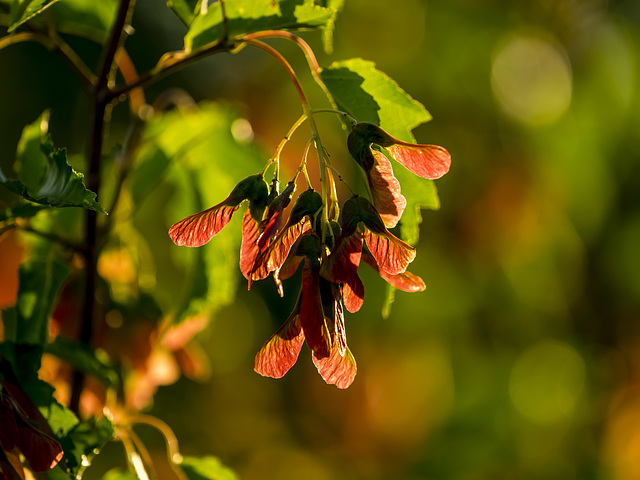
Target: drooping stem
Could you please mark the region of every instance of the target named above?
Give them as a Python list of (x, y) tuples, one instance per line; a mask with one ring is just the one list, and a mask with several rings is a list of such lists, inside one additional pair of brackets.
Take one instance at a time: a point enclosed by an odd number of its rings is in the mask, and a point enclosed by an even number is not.
[[(123, 39), (124, 27), (131, 15), (135, 0), (121, 0), (114, 24), (102, 54), (97, 82), (91, 90), (91, 112), (90, 135), (87, 147), (88, 166), (87, 175), (87, 187), (94, 192), (99, 192), (101, 184), (101, 165), (105, 123), (105, 116), (110, 100), (108, 95), (109, 87), (108, 82), (113, 66), (116, 53)], [(97, 264), (101, 243), (98, 229), (97, 212), (88, 209), (86, 216), (85, 229), (85, 241), (84, 292), (82, 305), (80, 330), (78, 336), (82, 344), (89, 345), (92, 340), (94, 316), (96, 301), (97, 275)], [(84, 373), (75, 370), (72, 381), (70, 404), (71, 410), (78, 414), (81, 394), (84, 386)]]
[(330, 165), (326, 165), (324, 166), (334, 172), (337, 176), (339, 181), (343, 183), (350, 191), (352, 195), (356, 194), (355, 190), (350, 186), (348, 182), (346, 182), (338, 170), (334, 167)]
[(149, 480), (157, 480), (157, 474), (154, 465), (153, 460), (146, 446), (132, 428), (128, 428), (128, 433), (131, 441), (134, 447), (140, 458), (142, 466), (145, 472), (148, 476)]
[(162, 434), (166, 444), (168, 457), (169, 461), (173, 463), (179, 463), (182, 459), (182, 455), (180, 454), (178, 441), (176, 436), (172, 429), (164, 422), (158, 418), (149, 415), (140, 414), (129, 417), (129, 422), (132, 424), (143, 424), (154, 428)]
[(347, 119), (351, 124), (353, 126), (358, 123), (356, 119), (346, 112), (340, 110), (334, 109), (317, 109), (313, 111), (313, 114), (320, 113), (333, 113), (341, 116)]
[(287, 31), (275, 30), (268, 30), (246, 35), (242, 40), (251, 40), (269, 38), (281, 38), (295, 42), (302, 50), (306, 58), (315, 81), (320, 87), (333, 107), (337, 108), (331, 94), (324, 83), (320, 75), (321, 69), (312, 48), (300, 37)]
[(140, 480), (150, 480), (150, 478), (139, 453), (137, 451), (132, 438), (130, 429), (118, 427), (116, 430), (115, 438), (121, 442), (124, 448), (130, 473)]
[(321, 222), (322, 228), (322, 240), (323, 244), (327, 233), (332, 234), (329, 227), (330, 213), (333, 209), (333, 205), (337, 200), (335, 193), (335, 184), (331, 170), (327, 167), (331, 164), (322, 145), (318, 129), (312, 114), (309, 110), (309, 119), (318, 156), (320, 172), (320, 178), (322, 189), (322, 193), (323, 202), (325, 206), (323, 210), (324, 221)]
[(298, 168), (298, 172), (301, 171), (303, 172), (307, 185), (308, 189), (312, 189), (312, 184), (310, 180), (307, 168), (307, 163), (309, 151), (313, 142), (313, 139), (309, 139), (307, 143), (303, 154), (303, 158), (299, 167)]
[(302, 49), (311, 68), (312, 73), (314, 76), (318, 75), (321, 69), (318, 63), (312, 48), (300, 37), (287, 31), (275, 30), (271, 30), (267, 31), (263, 31), (250, 34), (243, 37), (243, 40), (248, 40), (270, 38), (282, 38), (293, 41)]
[(274, 57), (285, 69), (289, 75), (299, 95), (303, 109), (304, 115), (308, 118), (318, 155), (320, 170), (321, 194), (325, 205), (324, 212), (324, 220), (322, 223), (322, 234), (323, 242), (326, 233), (332, 234), (328, 229), (330, 217), (334, 205), (337, 201), (335, 182), (333, 178), (331, 170), (326, 167), (330, 165), (330, 161), (326, 155), (313, 114), (313, 112), (295, 72), (286, 59), (275, 49), (269, 45), (261, 41), (254, 39), (249, 36), (244, 36), (242, 40), (246, 43), (262, 49)]
[(258, 40), (247, 39), (247, 37), (243, 37), (243, 41), (248, 44), (264, 50), (279, 61), (279, 62), (285, 69), (289, 75), (299, 95), (305, 114), (309, 114), (310, 110), (309, 103), (295, 72), (291, 66), (282, 54), (268, 44)]
[(270, 165), (275, 163), (276, 167), (276, 177), (279, 170), (279, 163), (280, 155), (284, 147), (290, 140), (292, 136), (299, 126), (307, 120), (307, 115), (303, 114), (293, 125), (286, 134), (278, 145), (274, 154), (269, 161), (265, 166), (262, 172), (263, 176), (266, 171)]

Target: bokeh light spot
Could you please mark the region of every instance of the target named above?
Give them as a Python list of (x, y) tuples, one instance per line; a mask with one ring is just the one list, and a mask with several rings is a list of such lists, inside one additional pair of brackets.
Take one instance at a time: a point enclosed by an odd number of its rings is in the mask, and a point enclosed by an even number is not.
[(585, 363), (581, 356), (573, 347), (558, 341), (547, 340), (538, 343), (525, 351), (518, 357), (512, 368), (509, 386), (509, 392), (513, 404), (522, 415), (535, 422), (543, 424), (553, 423), (564, 419), (572, 414), (583, 390), (585, 378)]
[(231, 128), (232, 134), (235, 140), (239, 143), (248, 143), (254, 140), (254, 133), (251, 125), (249, 121), (243, 118), (239, 118), (232, 122)]
[(507, 115), (525, 124), (536, 125), (551, 123), (560, 117), (567, 109), (571, 101), (572, 91), (572, 74), (570, 65), (564, 51), (558, 46), (532, 35), (513, 34), (500, 45), (494, 57), (492, 67), (492, 87), (500, 106)]

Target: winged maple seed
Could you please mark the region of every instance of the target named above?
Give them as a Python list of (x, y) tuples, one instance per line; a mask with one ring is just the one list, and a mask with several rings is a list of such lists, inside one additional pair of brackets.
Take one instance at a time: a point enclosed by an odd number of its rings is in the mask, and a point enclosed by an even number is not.
[(281, 287), (280, 278), (277, 273), (285, 261), (292, 246), (301, 235), (310, 228), (311, 221), (323, 207), (322, 197), (315, 190), (310, 189), (300, 194), (290, 213), (288, 221), (267, 247), (260, 250), (254, 262), (249, 283), (266, 278), (270, 273), (274, 272), (276, 284), (281, 295), (283, 294)]
[(344, 202), (341, 217), (342, 231), (333, 250), (322, 266), (321, 273), (329, 281), (343, 285), (343, 295), (345, 307), (353, 314), (362, 307), (364, 296), (364, 288), (356, 271), (363, 257), (384, 279), (397, 288), (409, 292), (425, 290), (425, 286), (420, 278), (406, 271), (408, 264), (414, 260), (416, 253), (415, 248), (407, 244), (390, 233), (385, 226), (381, 217), (371, 203), (363, 197), (355, 196)]
[(365, 172), (372, 198), (373, 203), (387, 227), (392, 228), (397, 224), (406, 206), (406, 200), (400, 192), (400, 184), (393, 174), (392, 165), (384, 154), (371, 148), (372, 145), (384, 147), (392, 158), (400, 163), (414, 174), (427, 179), (438, 179), (449, 171), (451, 159), (447, 150), (440, 146), (413, 144), (401, 141), (391, 136), (378, 126), (365, 122), (360, 122), (354, 126), (348, 137), (347, 144), (351, 155)]
[(301, 237), (291, 255), (291, 263), (296, 266), (286, 270), (287, 277), (293, 274), (299, 265), (304, 262), (302, 270), (302, 284), (299, 296), (293, 311), (281, 328), (264, 344), (256, 356), (254, 370), (264, 376), (279, 378), (286, 374), (296, 361), (305, 340), (312, 352), (312, 359), (319, 373), (328, 384), (333, 384), (340, 388), (346, 388), (352, 383), (357, 371), (356, 362), (347, 345), (340, 291), (340, 286), (329, 282), (319, 275), (320, 267), (321, 247), (319, 238), (310, 232)]
[(181, 246), (198, 247), (207, 243), (229, 223), (233, 214), (244, 200), (249, 200), (248, 211), (253, 219), (260, 221), (265, 208), (268, 195), (268, 187), (260, 174), (247, 177), (237, 184), (227, 198), (220, 203), (206, 210), (189, 216), (173, 225), (169, 231), (169, 235), (175, 244)]
[(177, 245), (200, 246), (206, 243), (224, 227), (243, 201), (250, 202), (242, 220), (242, 241), (240, 251), (240, 269), (250, 289), (252, 282), (264, 279), (272, 274), (280, 295), (284, 294), (281, 281), (290, 277), (302, 266), (302, 283), (294, 309), (282, 326), (260, 349), (255, 358), (254, 370), (261, 375), (276, 378), (283, 377), (296, 362), (304, 343), (310, 348), (314, 364), (324, 381), (346, 389), (354, 380), (357, 369), (355, 360), (347, 345), (343, 306), (350, 312), (357, 312), (364, 302), (364, 287), (357, 271), (363, 260), (392, 286), (407, 292), (423, 291), (426, 287), (422, 279), (406, 270), (417, 254), (415, 248), (393, 235), (388, 229), (397, 225), (406, 206), (406, 202), (387, 156), (371, 146), (385, 148), (388, 155), (421, 177), (434, 179), (446, 174), (450, 165), (450, 156), (443, 147), (412, 144), (396, 140), (374, 124), (357, 123), (352, 130), (347, 141), (350, 153), (365, 172), (372, 200), (356, 195), (345, 201), (339, 216), (335, 198), (322, 189), (328, 199), (310, 187), (299, 195), (287, 216), (285, 212), (295, 193), (296, 180), (289, 182), (282, 193), (278, 193), (278, 182), (274, 179), (270, 192), (261, 174), (247, 177), (236, 186), (225, 200), (211, 208), (185, 218), (171, 227), (169, 234)]

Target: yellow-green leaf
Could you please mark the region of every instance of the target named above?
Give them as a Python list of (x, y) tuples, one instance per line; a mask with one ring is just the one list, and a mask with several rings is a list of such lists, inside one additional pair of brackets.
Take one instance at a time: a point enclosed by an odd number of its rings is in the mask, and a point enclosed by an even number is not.
[[(316, 5), (313, 0), (243, 0), (230, 0), (224, 2), (228, 37), (233, 38), (260, 31), (269, 30), (291, 30), (315, 28), (327, 25), (333, 18), (336, 10)], [(219, 1), (209, 6), (208, 11), (204, 14), (195, 17), (185, 37), (185, 46), (187, 50), (193, 50), (221, 39), (223, 34), (223, 19)]]

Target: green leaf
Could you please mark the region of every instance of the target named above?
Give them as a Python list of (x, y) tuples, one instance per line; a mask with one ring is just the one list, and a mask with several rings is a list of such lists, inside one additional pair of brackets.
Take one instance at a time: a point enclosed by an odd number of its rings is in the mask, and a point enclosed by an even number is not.
[[(268, 157), (259, 151), (253, 143), (235, 139), (233, 132), (237, 125), (245, 122), (234, 109), (210, 103), (202, 103), (194, 112), (183, 114), (176, 109), (153, 118), (144, 129), (142, 146), (136, 158), (136, 166), (127, 184), (136, 209), (134, 223), (136, 240), (145, 243), (140, 252), (149, 251), (148, 260), (141, 264), (140, 276), (153, 278), (153, 288), (148, 290), (163, 311), (171, 313), (177, 323), (191, 314), (210, 312), (232, 301), (235, 294), (239, 272), (238, 268), (241, 231), (239, 226), (244, 206), (237, 212), (229, 225), (207, 245), (197, 248), (175, 247), (167, 233), (170, 225), (189, 215), (210, 207), (222, 201), (240, 180), (261, 170)], [(182, 279), (178, 289), (175, 282), (176, 276)], [(160, 258), (164, 261), (153, 264), (154, 258)]]
[[(415, 139), (411, 132), (413, 128), (432, 119), (426, 108), (408, 94), (393, 80), (382, 72), (376, 69), (374, 63), (361, 59), (351, 59), (335, 63), (321, 72), (321, 77), (339, 109), (344, 110), (359, 121), (375, 123), (392, 136), (400, 140), (414, 143)], [(394, 174), (401, 185), (401, 190), (407, 201), (407, 205), (399, 224), (400, 236), (409, 243), (415, 245), (419, 239), (419, 226), (422, 220), (421, 208), (439, 209), (440, 205), (435, 185), (433, 181), (416, 176), (394, 160), (393, 165)], [(383, 307), (383, 316), (388, 317), (395, 295), (395, 288), (388, 286)]]
[(115, 19), (116, 12), (118, 4), (117, 0), (64, 0), (59, 2), (51, 8), (50, 13), (59, 32), (80, 36), (102, 44), (106, 41), (107, 36)]
[[(13, 307), (2, 310), (0, 316), (2, 321), (3, 331), (3, 341), (6, 342), (13, 341), (17, 338), (18, 332), (18, 326), (17, 311), (15, 307)], [(0, 343), (0, 348), (4, 344)], [(4, 354), (4, 352), (0, 352), (0, 353)]]
[(18, 271), (18, 279), (19, 283), (16, 304), (2, 312), (2, 319), (4, 327), (4, 341), (40, 346), (44, 345), (48, 338), (48, 331), (50, 315), (57, 301), (59, 293), (70, 273), (69, 267), (59, 259), (56, 248), (52, 242), (35, 235), (30, 235), (23, 238), (30, 253), (29, 259), (21, 264)]
[[(359, 121), (375, 123), (393, 137), (408, 142), (415, 142), (411, 130), (421, 124), (429, 121), (431, 117), (427, 110), (418, 102), (412, 98), (384, 73), (376, 69), (373, 62), (360, 59), (352, 59), (335, 63), (321, 72), (321, 77), (331, 94), (339, 109), (344, 110)], [(397, 162), (393, 162), (394, 173), (401, 185), (402, 192), (408, 202), (400, 224), (401, 236), (409, 243), (415, 244), (418, 240), (419, 226), (421, 221), (420, 208), (439, 209), (439, 202), (435, 185), (431, 180), (423, 179), (414, 175)]]
[(68, 470), (73, 476), (72, 478), (76, 478), (81, 471), (90, 466), (92, 459), (99, 454), (101, 448), (115, 436), (115, 425), (106, 417), (103, 416), (99, 418), (93, 418), (76, 424), (60, 441), (64, 451), (64, 456)]
[[(314, 0), (232, 0), (225, 2), (225, 8), (227, 24), (227, 35), (232, 39), (243, 35), (266, 30), (293, 30), (315, 28), (325, 26), (332, 21), (336, 10), (315, 5)], [(190, 28), (185, 37), (185, 46), (188, 51), (193, 50), (213, 42), (220, 40), (223, 34), (223, 25), (220, 1), (211, 5), (206, 14), (197, 16), (193, 21)]]
[(429, 121), (432, 117), (421, 104), (412, 98), (393, 80), (381, 71), (376, 69), (373, 62), (357, 58), (344, 61), (336, 62), (321, 72), (321, 77), (329, 90), (338, 106), (352, 115), (359, 121), (366, 121), (377, 124), (389, 134), (403, 141), (415, 141), (410, 131), (421, 124)]
[(2, 222), (12, 218), (27, 218), (32, 217), (42, 210), (48, 208), (48, 207), (40, 205), (26, 204), (20, 204), (13, 207), (0, 210), (0, 222)]
[(56, 3), (59, 0), (14, 0), (11, 4), (10, 19), (11, 24), (8, 30), (9, 33), (13, 31), (18, 27)]
[(91, 375), (97, 378), (107, 387), (114, 387), (118, 385), (119, 380), (116, 372), (107, 362), (107, 360), (99, 358), (100, 352), (93, 349), (86, 345), (74, 341), (62, 336), (57, 336), (53, 342), (45, 345), (45, 352), (52, 354), (74, 367), (75, 369)]
[[(333, 36), (335, 29), (335, 15), (331, 20), (327, 22), (326, 26), (323, 31), (323, 45), (325, 52), (329, 54), (333, 53)], [(341, 11), (344, 5), (345, 0), (323, 0), (323, 6), (333, 9), (336, 13)]]
[(50, 316), (61, 289), (70, 273), (69, 266), (53, 258), (47, 259), (34, 259), (21, 264), (19, 268), (19, 286), (17, 303), (15, 307), (15, 338), (5, 338), (20, 343), (43, 345), (47, 342), (48, 330)]
[(70, 480), (70, 476), (65, 472), (59, 463), (58, 465), (49, 471), (45, 474), (47, 479), (52, 480)]
[(180, 466), (189, 480), (237, 480), (239, 477), (230, 469), (222, 464), (218, 458), (212, 456), (200, 457), (202, 458), (190, 457), (184, 457)]
[[(25, 387), (25, 390), (38, 406), (41, 413), (47, 421), (57, 439), (61, 441), (77, 426), (79, 421), (73, 412), (56, 401), (53, 397), (54, 389), (46, 382), (38, 380), (42, 385), (42, 389), (43, 395), (34, 396), (34, 390), (33, 385)], [(44, 392), (47, 392), (45, 397)]]
[(167, 0), (167, 6), (182, 20), (185, 25), (189, 26), (192, 22), (199, 12), (201, 8), (202, 0)]
[(85, 188), (83, 181), (83, 175), (75, 171), (67, 162), (66, 150), (55, 148), (48, 133), (48, 112), (45, 112), (41, 117), (24, 129), (18, 145), (17, 157), (15, 165), (18, 178), (8, 178), (0, 169), (0, 181), (6, 188), (28, 200), (39, 204), (58, 207), (82, 207), (94, 210), (101, 213), (107, 213), (96, 201), (96, 194)]
[(118, 469), (112, 469), (107, 471), (102, 478), (102, 480), (141, 480), (137, 476), (129, 471), (126, 471)]

